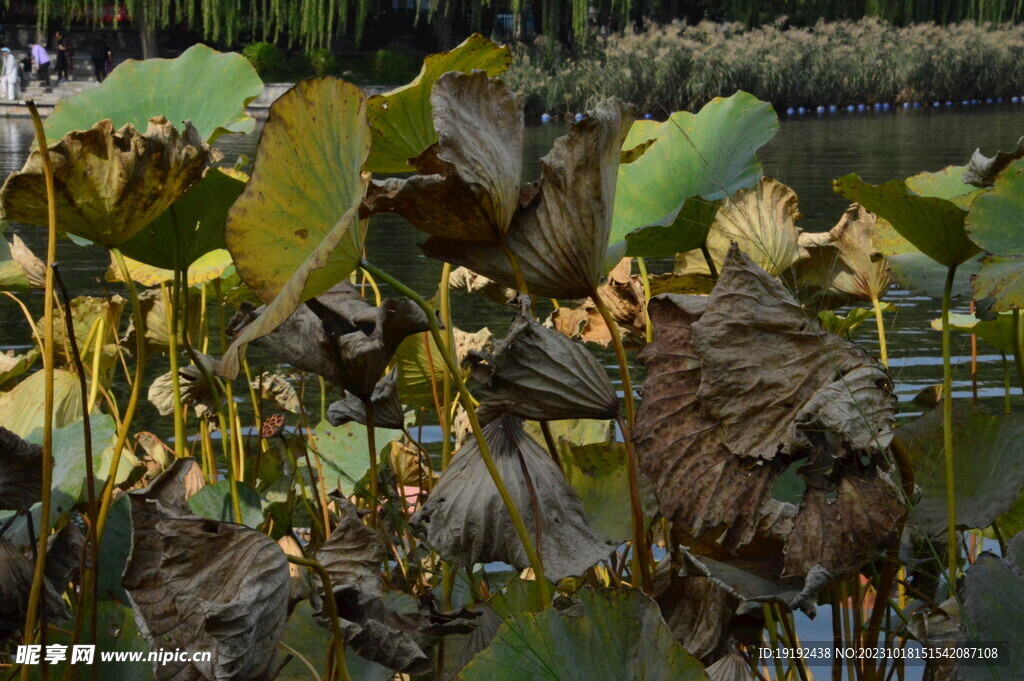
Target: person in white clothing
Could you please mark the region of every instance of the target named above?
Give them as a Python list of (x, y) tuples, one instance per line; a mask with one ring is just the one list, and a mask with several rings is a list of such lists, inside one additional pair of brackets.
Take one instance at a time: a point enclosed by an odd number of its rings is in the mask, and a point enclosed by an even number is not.
[(2, 68), (0, 68), (0, 84), (5, 98), (9, 100), (13, 100), (17, 99), (20, 80), (19, 66), (17, 60), (11, 52), (9, 48), (4, 47), (0, 49), (0, 57), (2, 57)]

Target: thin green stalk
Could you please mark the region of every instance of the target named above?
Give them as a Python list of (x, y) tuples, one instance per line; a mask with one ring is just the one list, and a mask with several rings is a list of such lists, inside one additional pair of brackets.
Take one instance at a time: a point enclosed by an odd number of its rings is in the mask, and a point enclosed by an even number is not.
[[(442, 395), (443, 414), (439, 413), (442, 429), (442, 470), (447, 468), (452, 453), (451, 449), (452, 425), (450, 415), (452, 411), (453, 401), (451, 377), (447, 371), (443, 374)], [(446, 330), (447, 343), (444, 350), (450, 352), (454, 345), (450, 303), (450, 280), (451, 264), (447, 262), (443, 264), (439, 292), (441, 321)], [(429, 344), (426, 345), (429, 353)]]
[(181, 396), (178, 349), (177, 344), (178, 336), (179, 274), (176, 270), (171, 293), (168, 297), (166, 284), (161, 284), (160, 288), (168, 315), (170, 333), (168, 335), (168, 352), (170, 368), (172, 392), (174, 433), (175, 437), (174, 449), (175, 457), (180, 458), (184, 457), (186, 440), (184, 414), (184, 407)]
[(321, 423), (327, 420), (327, 388), (326, 381), (323, 376), (318, 376), (320, 389), (320, 419)]
[(376, 526), (377, 522), (376, 512), (379, 496), (379, 483), (378, 478), (377, 455), (375, 436), (375, 423), (374, 412), (372, 402), (368, 400), (364, 403), (365, 409), (368, 453), (369, 457), (370, 493), (371, 525)]
[(718, 277), (718, 274), (716, 266), (706, 243), (702, 243), (700, 247), (701, 252), (709, 269), (711, 278), (717, 281)]
[(1021, 326), (1020, 311), (1015, 308), (1012, 312), (1012, 317), (1015, 334), (1015, 340), (1013, 348), (1013, 352), (1015, 367), (1017, 371), (1022, 393), (1024, 393), (1024, 330)]
[[(41, 499), (40, 520), (33, 576), (26, 611), (25, 627), (23, 632), (24, 644), (30, 645), (36, 642), (36, 629), (43, 586), (48, 534), (50, 523), (50, 503), (53, 466), (54, 365), (54, 271), (53, 267), (56, 257), (57, 221), (53, 171), (42, 122), (34, 102), (31, 98), (26, 103), (32, 116), (39, 151), (43, 162), (48, 208), (48, 237), (45, 279), (43, 353), (45, 391), (44, 396), (43, 450), (41, 478)], [(29, 679), (30, 667), (26, 665), (20, 670), (23, 681)]]
[(325, 568), (317, 561), (303, 557), (288, 555), (287, 559), (291, 563), (305, 567), (317, 573), (321, 580), (324, 591), (324, 607), (331, 623), (332, 641), (328, 649), (325, 673), (325, 678), (332, 680), (351, 681), (348, 672), (345, 662), (345, 647), (330, 577)]
[[(799, 648), (799, 640), (796, 633), (794, 624), (789, 614), (782, 611), (781, 606), (776, 604), (779, 619), (783, 625), (783, 629), (788, 640), (788, 647), (795, 648)], [(794, 663), (801, 681), (811, 681), (809, 674), (802, 658), (796, 656)]]
[(943, 435), (946, 481), (947, 521), (948, 525), (947, 540), (948, 545), (947, 552), (950, 585), (950, 589), (955, 588), (958, 559), (958, 550), (956, 526), (955, 476), (952, 416), (952, 394), (951, 333), (949, 319), (953, 284), (956, 271), (956, 265), (949, 267), (943, 293), (942, 304), (942, 331), (943, 383), (942, 405), (943, 413)]
[(1011, 412), (1011, 384), (1009, 366), (1005, 352), (1001, 352), (1001, 357), (1003, 372), (1004, 394), (1004, 411), (1008, 416)]
[(448, 351), (444, 350), (445, 345), (435, 312), (432, 308), (418, 293), (370, 263), (363, 260), (361, 267), (375, 277), (388, 284), (400, 293), (414, 301), (426, 314), (431, 333), (435, 342), (442, 351), (442, 355), (464, 408), (465, 408), (484, 463), (504, 503), (532, 567), (546, 607), (551, 603), (551, 590), (538, 555), (519, 511), (490, 453), (474, 408), (472, 398), (466, 387), (457, 364)]
[(770, 644), (775, 652), (772, 656), (772, 660), (774, 664), (776, 673), (776, 679), (785, 679), (786, 677), (782, 667), (781, 657), (778, 653), (780, 647), (778, 633), (776, 624), (771, 605), (768, 603), (763, 603), (762, 608), (766, 623), (766, 629), (768, 632)]
[(653, 324), (648, 311), (651, 297), (651, 290), (649, 276), (644, 259), (638, 256), (637, 261), (640, 273), (644, 296), (645, 337), (648, 343), (653, 342)]
[(872, 300), (876, 323), (881, 361), (887, 368), (888, 364), (888, 358), (886, 338), (884, 322), (880, 302), (877, 297), (873, 297)]

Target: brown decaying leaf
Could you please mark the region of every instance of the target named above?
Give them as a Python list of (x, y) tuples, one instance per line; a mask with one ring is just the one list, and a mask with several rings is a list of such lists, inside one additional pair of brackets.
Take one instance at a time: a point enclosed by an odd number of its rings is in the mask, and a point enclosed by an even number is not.
[(297, 413), (301, 412), (301, 405), (294, 387), (282, 375), (265, 372), (251, 380), (250, 386), (257, 391), (259, 398), (268, 402), (276, 409)]
[(669, 559), (660, 561), (656, 569), (653, 597), (661, 610), (663, 619), (672, 631), (674, 637), (689, 652), (706, 663), (719, 657), (725, 650), (729, 640), (730, 622), (740, 601), (704, 576), (680, 575)]
[(541, 161), (541, 178), (536, 184), (521, 190), (518, 209), (502, 244), (464, 241), (433, 236), (422, 245), (427, 256), (465, 266), (505, 286), (518, 287), (507, 252), (513, 253), (530, 293), (547, 297), (582, 298), (591, 295), (602, 279), (609, 236), (621, 146), (635, 118), (635, 108), (614, 98), (602, 102), (578, 123), (572, 124), (568, 134), (556, 140), (551, 151)]
[(74, 521), (69, 521), (65, 526), (48, 538), (48, 545), (46, 554), (45, 575), (58, 592), (63, 591), (74, 573), (81, 565), (83, 547), (85, 542), (85, 535)]
[(144, 490), (130, 493), (132, 524), (131, 552), (122, 579), (140, 631), (152, 649), (169, 648), (209, 651), (213, 659), (207, 662), (174, 662), (153, 665), (157, 681), (195, 681), (212, 678), (243, 681), (267, 678), (287, 616), (290, 581), (287, 559), (278, 544), (261, 532), (243, 526), (193, 516), (185, 501), (186, 490), (183, 480), (195, 461), (181, 458)]
[(468, 351), (465, 361), (471, 368), (473, 378), (482, 384), (478, 391), (482, 412), (490, 416), (502, 411), (524, 418), (543, 421), (579, 418), (612, 419), (619, 411), (618, 400), (605, 370), (583, 345), (552, 329), (546, 328), (532, 318), (529, 298), (520, 296), (520, 309), (512, 323), (505, 339), (494, 344), (494, 352)]
[[(289, 595), (289, 614), (296, 604), (311, 597), (312, 593), (312, 581), (310, 571), (304, 566), (289, 562), (289, 576), (290, 580)], [(286, 556), (302, 558), (304, 554), (297, 540), (290, 534), (284, 534), (277, 542)]]
[[(905, 512), (905, 501), (890, 477), (892, 463), (888, 456), (895, 402), (888, 378), (881, 366), (857, 347), (821, 332), (782, 286), (735, 248), (729, 253), (717, 287), (709, 298), (668, 295), (653, 298), (650, 308), (656, 331), (655, 341), (637, 355), (648, 371), (635, 433), (642, 468), (656, 485), (664, 515), (672, 520), (676, 537), (696, 553), (723, 559), (742, 558), (767, 563), (778, 576), (803, 576), (817, 565), (833, 575), (849, 573), (892, 542)], [(772, 487), (786, 467), (807, 460), (798, 472), (806, 486), (805, 501), (799, 508), (772, 498)]]
[[(0, 538), (0, 642), (20, 631), (24, 625), (34, 569), (33, 562), (7, 540)], [(66, 621), (70, 616), (70, 612), (65, 602), (49, 580), (43, 580), (43, 597), (40, 601), (40, 605), (50, 623)]]
[(524, 128), (522, 99), (506, 87), (501, 80), (488, 78), (486, 72), (478, 71), (472, 74), (453, 72), (443, 75), (434, 85), (430, 98), (439, 142), (410, 163), (422, 174), (406, 179), (394, 178), (373, 182), (363, 203), (370, 212), (394, 212), (400, 214), (416, 227), (432, 235), (450, 239), (491, 242), (501, 241), (508, 229), (518, 204)]
[[(73, 131), (49, 146), (61, 229), (109, 247), (119, 245), (155, 219), (200, 178), (212, 157), (212, 152), (188, 121), (181, 133), (163, 117), (151, 118), (144, 134), (128, 124), (115, 131), (109, 119), (98, 122), (88, 130)], [(0, 191), (0, 207), (4, 219), (39, 225), (47, 225), (47, 200), (41, 153), (34, 150), (22, 170), (11, 174)]]
[(41, 445), (30, 444), (14, 433), (0, 426), (0, 509), (5, 510), (25, 511), (41, 500), (42, 482), (42, 463), (43, 449)]
[(29, 282), (31, 288), (42, 290), (45, 286), (45, 273), (46, 267), (44, 262), (34, 254), (17, 234), (13, 234), (9, 246), (11, 257), (21, 268)]
[[(217, 406), (212, 393), (200, 368), (193, 364), (178, 368), (180, 394), (182, 403), (193, 406), (197, 417), (209, 420), (216, 418)], [(171, 371), (153, 379), (146, 396), (162, 416), (173, 414), (175, 398)], [(196, 355), (211, 375), (215, 372), (215, 360), (197, 351)]]
[[(587, 569), (610, 555), (610, 548), (599, 540), (587, 524), (582, 503), (550, 456), (523, 430), (520, 419), (505, 413), (484, 426), (485, 441), (530, 534), (536, 543), (534, 508), (524, 472), (528, 472), (543, 516), (540, 520), (542, 541), (538, 549), (548, 578), (556, 582), (566, 577), (581, 575)], [(522, 570), (530, 565), (522, 545), (474, 440), (470, 440), (457, 452), (424, 505), (412, 518), (413, 525), (424, 532), (442, 556), (461, 565), (502, 561)]]
[(1011, 163), (1015, 160), (1024, 157), (1024, 136), (1018, 140), (1015, 150), (1007, 152), (998, 151), (994, 157), (984, 157), (979, 148), (975, 151), (964, 173), (963, 178), (964, 183), (980, 187), (990, 187), (994, 185), (996, 177)]
[[(145, 325), (145, 338), (147, 345), (147, 352), (159, 352), (170, 345), (170, 328), (167, 301), (169, 293), (166, 297), (160, 289), (147, 289), (138, 294)], [(196, 290), (190, 290), (187, 294), (188, 318), (181, 314), (178, 320), (183, 331), (187, 322), (189, 339), (199, 338), (200, 308), (201, 296)], [(134, 322), (131, 317), (124, 339), (124, 344), (131, 349), (136, 347), (134, 336)], [(183, 348), (183, 334), (180, 330), (177, 338), (178, 346)]]
[(511, 303), (517, 297), (517, 292), (513, 289), (499, 284), (484, 276), (474, 272), (465, 267), (458, 267), (451, 271), (449, 278), (449, 287), (454, 290), (464, 290), (470, 293), (479, 293), (490, 300), (502, 305)]
[[(609, 273), (605, 282), (598, 288), (598, 292), (619, 328), (620, 335), (626, 347), (641, 347), (646, 341), (646, 315), (643, 285), (639, 276), (631, 274), (632, 258), (623, 258)], [(577, 308), (561, 307), (553, 311), (547, 324), (571, 338), (594, 343), (606, 349), (611, 345), (611, 333), (592, 298), (588, 298)]]
[[(398, 394), (397, 385), (398, 372), (393, 370), (381, 379), (374, 388), (370, 400), (372, 406), (375, 427), (401, 429), (404, 425), (404, 410)], [(327, 419), (334, 427), (353, 421), (367, 426), (367, 403), (347, 391), (344, 398), (331, 404), (327, 411)]]
[(390, 468), (395, 475), (396, 482), (399, 486), (416, 488), (422, 493), (429, 492), (435, 485), (437, 476), (430, 467), (426, 452), (414, 445), (409, 444), (404, 441), (392, 441), (387, 454)]

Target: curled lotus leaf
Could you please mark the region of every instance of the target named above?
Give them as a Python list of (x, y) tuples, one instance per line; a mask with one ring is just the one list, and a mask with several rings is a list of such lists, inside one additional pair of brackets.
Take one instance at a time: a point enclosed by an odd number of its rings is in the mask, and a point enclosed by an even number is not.
[[(6, 539), (0, 538), (0, 641), (10, 637), (21, 630), (24, 625), (34, 570), (34, 563)], [(49, 580), (42, 580), (43, 595), (39, 602), (40, 607), (51, 622), (63, 622), (71, 616), (68, 606)]]
[(269, 674), (287, 617), (290, 580), (287, 558), (277, 543), (261, 532), (242, 526), (194, 516), (186, 503), (183, 479), (195, 461), (181, 458), (144, 490), (129, 493), (132, 523), (131, 552), (122, 579), (140, 631), (152, 649), (171, 647), (212, 652), (211, 661), (172, 662), (153, 665), (158, 681), (216, 679), (244, 681), (264, 678)]
[(488, 76), (497, 76), (511, 66), (512, 56), (508, 47), (495, 44), (480, 34), (474, 34), (450, 51), (427, 56), (418, 75), (412, 82), (383, 94), (370, 97), (368, 101), (368, 117), (373, 137), (371, 154), (366, 164), (366, 171), (385, 174), (410, 172), (415, 169), (407, 162), (419, 156), (440, 138), (433, 124), (431, 95), (436, 84), (443, 75), (450, 72), (470, 73), (476, 70), (484, 71)]
[(363, 227), (357, 216), (369, 178), (360, 171), (371, 148), (364, 93), (357, 87), (337, 78), (323, 77), (300, 82), (274, 102), (260, 138), (251, 179), (228, 213), (224, 237), (241, 279), (268, 305), (262, 314), (236, 337), (221, 360), (220, 373), (233, 379), (239, 373), (241, 348), (283, 324), (302, 302), (327, 291), (354, 270), (362, 254)]
[[(27, 437), (35, 430), (44, 426), (44, 397), (46, 389), (45, 372), (37, 371), (20, 382), (12, 389), (0, 395), (0, 424), (21, 437)], [(54, 373), (53, 389), (54, 393), (54, 405), (53, 428), (62, 428), (80, 420), (83, 415), (83, 402), (77, 374), (58, 368)]]
[[(609, 549), (588, 526), (583, 505), (552, 458), (524, 431), (519, 418), (504, 414), (484, 426), (484, 436), (496, 465), (536, 544), (548, 578), (556, 581), (580, 574), (609, 555)], [(501, 560), (521, 570), (529, 566), (527, 556), (475, 442), (471, 440), (457, 452), (423, 506), (412, 518), (413, 525), (425, 532), (429, 541), (443, 557), (464, 566)], [(541, 540), (537, 541), (535, 508), (529, 488), (531, 482), (536, 494), (536, 506), (543, 513), (539, 520)]]
[[(378, 532), (364, 524), (360, 518), (355, 507), (346, 497), (335, 497), (339, 518), (339, 522), (328, 538), (316, 552), (316, 559), (323, 565), (331, 580), (332, 591), (336, 594), (349, 591), (354, 592), (349, 601), (356, 605), (363, 605), (369, 601), (381, 598), (384, 592), (380, 572), (385, 555), (381, 538)], [(322, 583), (318, 588), (323, 592)], [(325, 616), (322, 610), (319, 615)]]
[(43, 289), (45, 282), (45, 264), (27, 247), (22, 239), (16, 234), (12, 234), (10, 243), (5, 240), (0, 241), (0, 290), (9, 290), (22, 291), (30, 289)]
[[(312, 593), (312, 581), (310, 571), (304, 566), (289, 562), (290, 587), (289, 592), (289, 611), (291, 612), (296, 604), (311, 597)], [(303, 551), (297, 540), (290, 534), (285, 534), (278, 540), (278, 544), (287, 557), (304, 557)]]
[(521, 192), (519, 208), (502, 243), (472, 242), (431, 236), (421, 247), (428, 256), (466, 267), (503, 285), (518, 288), (513, 260), (531, 294), (563, 298), (585, 298), (595, 291), (606, 269), (606, 254), (622, 143), (636, 115), (635, 108), (613, 98), (604, 101), (579, 122), (572, 124), (568, 134), (556, 140), (551, 151), (541, 161), (541, 179)]
[(728, 647), (731, 620), (740, 602), (737, 598), (707, 577), (699, 574), (689, 574), (670, 559), (661, 560), (655, 568), (654, 585), (652, 596), (660, 607), (663, 619), (672, 631), (674, 638), (689, 652), (703, 661), (717, 659)]
[(16, 434), (0, 426), (0, 509), (24, 511), (41, 500), (42, 482), (42, 464), (43, 450), (40, 445), (27, 442)]
[(548, 679), (587, 679), (591, 681), (621, 681), (627, 679), (642, 679), (646, 681), (699, 681), (707, 678), (702, 665), (675, 640), (662, 618), (657, 604), (638, 589), (601, 590), (582, 589), (576, 593), (574, 603), (561, 611), (551, 608), (538, 612), (521, 612), (509, 618), (499, 629), (490, 645), (476, 656), (458, 675), (466, 681), (542, 681)]
[[(799, 313), (799, 306), (782, 286), (735, 248), (730, 254), (718, 285), (710, 297), (663, 295), (650, 301), (656, 340), (637, 355), (648, 371), (635, 433), (641, 467), (655, 485), (664, 515), (672, 521), (678, 540), (700, 554), (719, 559), (740, 559), (761, 562), (778, 577), (806, 575), (817, 566), (833, 575), (848, 574), (894, 541), (897, 524), (905, 513), (906, 500), (890, 475), (893, 466), (888, 454), (895, 404), (885, 371), (862, 351), (817, 329), (816, 323)], [(732, 386), (734, 414), (722, 411), (714, 394), (726, 384), (714, 384), (730, 369), (715, 364), (734, 351), (732, 371), (749, 372), (747, 379)], [(789, 466), (795, 466), (805, 489), (800, 506), (773, 497), (775, 485)], [(771, 399), (773, 393), (778, 401), (760, 408), (773, 410), (773, 420), (764, 420), (760, 409), (746, 410), (745, 402)], [(729, 333), (728, 352), (718, 357), (721, 333)], [(746, 342), (755, 335), (760, 339), (757, 350)], [(800, 368), (785, 366), (799, 355)], [(765, 358), (765, 348), (781, 354)]]
[[(150, 120), (144, 134), (129, 123), (116, 131), (109, 119), (98, 122), (89, 129), (73, 131), (48, 147), (53, 169), (60, 229), (104, 246), (113, 247), (125, 242), (154, 220), (201, 178), (213, 154), (188, 122), (180, 133), (162, 116)], [(0, 211), (5, 219), (43, 226), (48, 224), (47, 200), (41, 152), (34, 150), (21, 171), (10, 174), (0, 191)]]
[(795, 455), (808, 448), (817, 431), (840, 434), (844, 444), (861, 451), (884, 452), (891, 441), (896, 402), (885, 367), (858, 347), (822, 330), (781, 283), (769, 276), (734, 246), (729, 252), (719, 282), (709, 299), (706, 311), (694, 325), (693, 342), (701, 363), (700, 401), (724, 429), (729, 448), (738, 456), (772, 459), (779, 453)]
[(875, 246), (874, 239), (878, 217), (854, 203), (844, 213), (837, 224), (826, 233), (802, 233), (799, 240), (810, 256), (808, 260), (800, 262), (796, 267), (796, 278), (800, 288), (816, 285), (820, 292), (828, 296), (838, 296), (842, 301), (850, 297), (869, 301), (880, 300), (891, 284), (888, 262)]
[(74, 573), (80, 568), (82, 559), (82, 551), (86, 538), (83, 532), (74, 521), (70, 521), (48, 538), (45, 568), (45, 576), (54, 586), (57, 591), (63, 591)]
[(725, 655), (706, 668), (708, 681), (756, 681), (757, 678), (751, 670), (746, 658), (736, 652), (732, 652)]
[(450, 72), (438, 79), (431, 95), (434, 125), (440, 141), (410, 163), (421, 173), (407, 179), (393, 178), (373, 183), (366, 204), (372, 212), (394, 212), (403, 216), (414, 226), (434, 236), (469, 241), (501, 241), (509, 228), (519, 200), (524, 127), (522, 100), (500, 80), (488, 78), (484, 71), (469, 74)]
[(755, 264), (773, 276), (779, 276), (796, 263), (808, 257), (808, 253), (799, 242), (800, 231), (795, 222), (801, 218), (797, 205), (797, 195), (792, 189), (772, 178), (762, 178), (752, 188), (739, 190), (725, 201), (716, 214), (707, 237), (707, 248), (720, 269), (732, 244), (736, 244)]
[(20, 354), (16, 354), (14, 350), (10, 350), (6, 352), (0, 352), (0, 390), (4, 389), (8, 383), (26, 373), (35, 363), (41, 355), (41, 353), (37, 345)]
[(976, 150), (963, 173), (962, 178), (963, 183), (979, 187), (990, 187), (994, 185), (999, 174), (1015, 160), (1024, 158), (1024, 137), (1021, 137), (1018, 141), (1015, 149), (1009, 152), (999, 151), (992, 157), (987, 157), (982, 154), (980, 149)]
[[(374, 425), (382, 428), (401, 429), (404, 425), (404, 409), (400, 400), (397, 383), (398, 371), (391, 371), (380, 380), (374, 388), (369, 401), (372, 408)], [(334, 427), (353, 421), (368, 426), (367, 402), (346, 391), (344, 398), (331, 404), (327, 411), (327, 420)]]
[[(598, 289), (597, 293), (605, 304), (619, 329), (620, 335), (626, 347), (640, 347), (646, 342), (646, 314), (643, 284), (639, 276), (631, 274), (632, 258), (624, 258), (610, 271), (606, 280)], [(577, 308), (561, 307), (553, 311), (546, 324), (571, 338), (593, 343), (607, 349), (612, 343), (611, 332), (592, 298), (588, 298)]]
[(74, 130), (86, 129), (100, 119), (111, 119), (118, 126), (130, 123), (140, 128), (153, 116), (165, 116), (176, 125), (190, 120), (202, 139), (211, 144), (220, 134), (252, 132), (256, 121), (247, 115), (245, 107), (263, 91), (262, 80), (245, 57), (235, 52), (222, 53), (198, 43), (174, 59), (125, 60), (97, 87), (84, 90), (74, 96), (62, 98), (44, 123), (47, 138), (56, 139)]
[(464, 290), (470, 293), (479, 293), (490, 300), (502, 305), (507, 304), (514, 300), (517, 294), (513, 289), (501, 285), (465, 267), (459, 267), (452, 270), (449, 279), (449, 286), (455, 290)]
[[(159, 351), (170, 345), (170, 332), (169, 313), (170, 293), (165, 294), (160, 289), (148, 289), (140, 293), (138, 297), (144, 321), (147, 351)], [(178, 347), (183, 347), (184, 333), (186, 325), (189, 339), (199, 337), (201, 298), (199, 292), (190, 290), (187, 294), (189, 298), (188, 303), (188, 316), (183, 315), (179, 317), (180, 330), (177, 337)], [(134, 334), (134, 317), (132, 317), (123, 341), (128, 347), (135, 347)]]
[(605, 370), (581, 343), (573, 341), (557, 331), (543, 326), (532, 318), (529, 298), (521, 295), (520, 308), (504, 340), (496, 342), (493, 353), (470, 351), (465, 360), (471, 367), (472, 376), (482, 384), (479, 390), (481, 409), (490, 414), (505, 412), (526, 419), (546, 421), (581, 418), (594, 419), (607, 419), (615, 417), (619, 411), (618, 399)]
[[(178, 368), (181, 403), (193, 406), (198, 417), (206, 419), (216, 418), (217, 405), (202, 370), (195, 363)], [(148, 390), (147, 397), (161, 415), (166, 416), (173, 413), (175, 398), (172, 373), (168, 372), (153, 380)], [(215, 366), (215, 360), (197, 352), (198, 359), (203, 362), (207, 371), (212, 372)]]
[(295, 389), (283, 375), (264, 372), (253, 379), (250, 383), (251, 388), (255, 390), (260, 400), (266, 400), (276, 409), (297, 413), (301, 413), (301, 404)]

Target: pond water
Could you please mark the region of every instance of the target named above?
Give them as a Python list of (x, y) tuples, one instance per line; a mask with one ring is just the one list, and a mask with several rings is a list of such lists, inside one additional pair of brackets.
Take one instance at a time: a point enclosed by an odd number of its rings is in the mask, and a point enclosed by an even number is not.
[[(766, 173), (791, 186), (799, 194), (803, 228), (812, 231), (826, 230), (835, 224), (848, 202), (831, 192), (831, 179), (856, 171), (868, 182), (878, 182), (965, 162), (977, 146), (987, 154), (1010, 146), (1024, 131), (1024, 108), (1008, 104), (974, 108), (899, 110), (895, 112), (823, 115), (784, 119), (774, 140), (761, 153)], [(931, 328), (930, 321), (939, 316), (939, 302), (895, 288), (886, 297), (897, 305), (896, 314), (887, 314), (890, 362), (895, 383), (907, 414), (915, 409), (908, 401), (922, 388), (941, 381), (940, 334)], [(416, 246), (424, 237), (397, 217), (376, 218), (368, 235), (367, 253), (374, 262), (423, 293), (430, 294), (436, 287), (441, 264), (423, 257)], [(58, 260), (72, 295), (103, 293), (107, 255), (97, 247), (81, 248), (64, 239), (58, 246)], [(512, 313), (477, 296), (453, 294), (455, 322), (469, 331), (488, 325), (495, 333), (502, 334)], [(5, 173), (21, 167), (32, 139), (32, 125), (27, 119), (0, 119), (0, 169)], [(980, 344), (978, 351), (978, 391), (983, 401), (998, 406), (1003, 393), (1000, 355)], [(554, 139), (565, 132), (566, 123), (556, 122), (527, 128), (524, 179), (536, 178), (539, 158), (548, 151)], [(0, 299), (0, 349), (24, 348), (29, 341), (28, 326), (15, 303)], [(971, 395), (969, 336), (954, 334), (956, 396)], [(222, 137), (218, 143), (229, 165), (242, 153), (254, 158), (259, 131), (250, 135)], [(45, 229), (15, 224), (7, 228), (20, 235), (37, 254), (45, 253)], [(170, 419), (159, 419), (150, 404), (144, 403), (140, 416), (143, 425), (162, 435), (170, 435)], [(852, 339), (877, 353), (874, 325), (868, 322), (856, 331)], [(27, 295), (33, 313), (41, 309), (41, 292)], [(153, 361), (151, 371), (154, 376), (167, 370), (165, 363)], [(254, 354), (250, 356), (254, 369), (269, 360)], [(649, 263), (654, 272), (671, 267), (669, 262)], [(601, 355), (611, 368), (614, 357)]]

